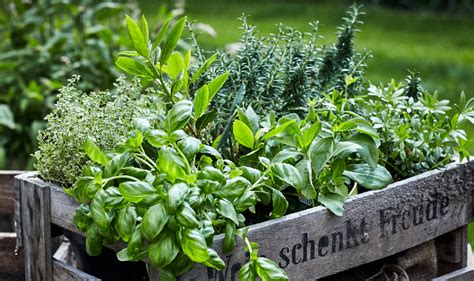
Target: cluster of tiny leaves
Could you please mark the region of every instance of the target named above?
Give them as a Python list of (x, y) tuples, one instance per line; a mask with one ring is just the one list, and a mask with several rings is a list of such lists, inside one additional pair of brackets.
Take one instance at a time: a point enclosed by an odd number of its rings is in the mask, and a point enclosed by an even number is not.
[(61, 89), (55, 108), (46, 118), (48, 124), (47, 128), (38, 134), (38, 151), (33, 155), (36, 160), (35, 167), (42, 178), (53, 181), (65, 186), (71, 186), (81, 174), (83, 167), (87, 162), (88, 158), (84, 150), (83, 145), (88, 136), (94, 136), (94, 140), (102, 149), (112, 149), (117, 142), (124, 139), (132, 126), (132, 121), (135, 117), (148, 115), (151, 110), (151, 101), (142, 94), (143, 90), (137, 80), (130, 81), (121, 76), (117, 81), (113, 90), (87, 93), (77, 89), (77, 83), (80, 77), (76, 76), (67, 85)]

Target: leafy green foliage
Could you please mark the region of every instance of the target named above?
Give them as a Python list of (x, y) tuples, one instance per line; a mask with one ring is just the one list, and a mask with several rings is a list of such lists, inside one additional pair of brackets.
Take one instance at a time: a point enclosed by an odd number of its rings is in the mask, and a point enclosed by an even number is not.
[(122, 47), (125, 33), (121, 31), (121, 14), (136, 9), (134, 5), (99, 1), (43, 1), (27, 2), (15, 0), (3, 3), (0, 15), (1, 26), (0, 63), (0, 112), (4, 112), (3, 108), (8, 107), (15, 117), (6, 124), (0, 120), (0, 151), (8, 151), (3, 158), (1, 154), (0, 164), (8, 158), (6, 165), (0, 165), (0, 168), (32, 169), (33, 159), (29, 157), (37, 148), (37, 131), (44, 128), (45, 123), (43, 119), (52, 109), (60, 87), (73, 75), (79, 74), (84, 78), (76, 83), (79, 90), (89, 91), (111, 88), (119, 73), (114, 67), (113, 58)]
[(89, 157), (92, 161), (103, 164), (111, 160), (110, 157), (100, 152), (100, 149), (112, 149), (117, 142), (126, 138), (129, 131), (133, 126), (133, 118), (147, 116), (155, 110), (148, 96), (142, 94), (142, 88), (137, 81), (130, 81), (120, 78), (117, 82), (115, 89), (109, 91), (86, 93), (77, 88), (78, 77), (72, 79), (68, 85), (61, 89), (54, 111), (46, 117), (48, 125), (38, 136), (39, 149), (34, 155), (36, 162), (35, 166), (42, 178), (68, 186), (72, 185), (82, 173), (83, 167), (88, 161)]

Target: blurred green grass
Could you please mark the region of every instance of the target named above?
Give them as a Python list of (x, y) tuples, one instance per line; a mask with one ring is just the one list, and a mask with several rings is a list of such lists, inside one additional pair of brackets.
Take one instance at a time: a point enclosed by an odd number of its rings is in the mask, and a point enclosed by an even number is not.
[[(457, 102), (460, 92), (464, 90), (468, 97), (474, 97), (474, 16), (467, 15), (444, 14), (420, 11), (406, 11), (369, 5), (364, 8), (366, 15), (362, 17), (364, 24), (360, 26), (361, 32), (357, 34), (356, 48), (370, 50), (374, 57), (368, 63), (367, 77), (372, 83), (389, 82), (391, 78), (401, 82), (410, 69), (421, 73), (424, 87), (431, 91), (437, 89), (441, 97)], [(346, 1), (272, 0), (251, 1), (247, 0), (187, 0), (186, 5), (186, 14), (190, 19), (209, 24), (217, 31), (216, 39), (204, 34), (200, 38), (200, 43), (207, 48), (223, 48), (226, 43), (235, 42), (240, 38), (240, 22), (236, 19), (243, 14), (248, 14), (250, 23), (255, 25), (262, 35), (275, 32), (277, 23), (282, 23), (304, 31), (310, 31), (308, 21), (320, 21), (321, 44), (335, 42), (337, 28), (345, 11), (350, 4)], [(143, 1), (142, 8), (151, 18), (159, 2)]]

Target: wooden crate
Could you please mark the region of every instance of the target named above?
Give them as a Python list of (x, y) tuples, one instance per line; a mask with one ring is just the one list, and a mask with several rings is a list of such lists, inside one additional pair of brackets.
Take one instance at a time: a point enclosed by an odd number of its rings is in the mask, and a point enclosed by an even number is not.
[[(345, 210), (344, 216), (336, 217), (323, 207), (317, 207), (251, 226), (248, 234), (250, 240), (260, 243), (260, 254), (272, 259), (287, 271), (292, 280), (313, 280), (331, 275), (396, 254), (431, 240), (435, 239), (442, 274), (466, 267), (467, 232), (466, 225), (474, 218), (474, 161), (462, 164), (454, 164), (442, 169), (425, 173), (393, 184), (382, 190), (363, 193), (350, 199), (344, 204)], [(17, 176), (16, 187), (17, 196), (16, 207), (16, 217), (19, 235), (18, 244), (24, 248), (27, 280), (51, 280), (65, 269), (51, 258), (51, 224), (74, 232), (78, 232), (72, 221), (75, 209), (78, 205), (74, 200), (66, 195), (61, 188), (41, 180), (33, 173)], [(219, 273), (198, 264), (180, 280), (230, 280), (235, 278), (241, 265), (246, 262), (242, 241), (237, 241), (235, 250), (229, 253), (222, 253), (223, 235), (218, 235), (215, 240), (214, 247), (227, 264), (227, 268)], [(78, 280), (95, 280), (90, 276), (76, 276)], [(120, 244), (110, 248), (120, 249)], [(159, 280), (153, 275), (151, 280)]]
[[(18, 275), (22, 274), (24, 266), (22, 251), (20, 251), (15, 254), (16, 246), (16, 234), (13, 232), (5, 232), (5, 230), (0, 229), (0, 274)], [(16, 171), (0, 171), (0, 217), (5, 221), (3, 222), (12, 226), (13, 228), (14, 200), (14, 177), (22, 172)]]

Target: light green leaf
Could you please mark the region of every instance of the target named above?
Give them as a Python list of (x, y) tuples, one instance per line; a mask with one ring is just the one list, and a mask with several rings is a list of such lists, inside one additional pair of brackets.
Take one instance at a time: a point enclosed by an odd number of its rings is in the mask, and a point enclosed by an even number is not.
[(202, 263), (208, 260), (210, 256), (204, 236), (196, 229), (182, 229), (182, 235), (181, 246), (183, 251), (192, 261)]
[(317, 119), (309, 128), (304, 131), (303, 140), (303, 144), (306, 149), (313, 141), (320, 131), (322, 126), (321, 123)]
[(222, 270), (225, 268), (225, 264), (224, 262), (219, 256), (216, 251), (211, 248), (208, 248), (209, 255), (209, 259), (203, 263), (208, 267), (214, 268), (218, 270)]
[(298, 190), (302, 189), (302, 184), (303, 182), (300, 174), (298, 170), (293, 166), (289, 164), (285, 163), (274, 163), (272, 164), (271, 165), (271, 171), (274, 176), (286, 183), (294, 187)]
[(173, 105), (173, 106), (167, 114), (166, 119), (166, 128), (169, 133), (173, 132), (184, 127), (188, 122), (192, 115), (192, 111), (193, 103), (187, 100), (182, 100)]
[(141, 181), (128, 181), (120, 183), (119, 188), (120, 194), (128, 201), (133, 203), (137, 203), (156, 193), (157, 192), (154, 187), (147, 182)]
[(218, 205), (217, 212), (226, 218), (230, 219), (231, 220), (237, 225), (239, 224), (238, 215), (232, 203), (225, 199), (221, 199), (218, 201)]
[(217, 93), (222, 87), (225, 83), (230, 73), (229, 71), (228, 71), (223, 74), (215, 78), (208, 84), (209, 90), (209, 100), (212, 101), (212, 100)]
[(277, 218), (282, 217), (286, 213), (288, 206), (288, 202), (285, 197), (279, 190), (273, 189), (272, 192), (272, 205), (273, 203), (272, 217)]
[(147, 20), (146, 21), (145, 15), (142, 15), (141, 20), (141, 32), (144, 38), (145, 43), (148, 44), (149, 38), (149, 32)]
[(208, 106), (210, 101), (209, 94), (209, 90), (207, 85), (203, 85), (198, 91), (195, 97), (194, 102), (194, 109), (195, 117), (196, 119), (202, 116), (202, 115), (206, 110)]
[(246, 124), (239, 120), (235, 120), (233, 126), (233, 132), (234, 136), (238, 143), (248, 148), (252, 149), (254, 144), (254, 137), (252, 131)]
[(251, 266), (250, 262), (248, 262), (242, 266), (239, 272), (239, 280), (251, 281), (255, 281), (256, 279), (256, 274), (251, 267)]
[(166, 203), (167, 210), (171, 213), (175, 213), (177, 209), (183, 201), (184, 197), (188, 194), (189, 188), (185, 183), (178, 183), (171, 186), (171, 187), (168, 192), (168, 197)]
[(126, 17), (127, 27), (128, 33), (133, 46), (136, 51), (144, 57), (147, 58), (149, 57), (149, 53), (147, 43), (143, 34), (142, 31), (138, 25), (132, 18), (127, 15)]
[(217, 56), (217, 54), (214, 54), (206, 60), (202, 66), (194, 73), (190, 81), (190, 85), (191, 84), (195, 81), (206, 71), (209, 66), (213, 63)]
[(294, 123), (295, 121), (296, 120), (291, 120), (287, 122), (274, 128), (266, 133), (262, 138), (264, 140), (268, 139), (277, 135), (285, 131), (287, 127)]
[(153, 73), (148, 67), (137, 61), (128, 57), (119, 56), (115, 63), (117, 67), (128, 73), (132, 75), (135, 75), (142, 78), (153, 78)]
[(163, 46), (163, 48), (160, 57), (160, 63), (163, 64), (167, 61), (169, 57), (174, 50), (182, 33), (186, 21), (186, 17), (183, 17), (177, 22), (176, 23), (170, 31), (170, 32)]
[(106, 154), (102, 152), (98, 146), (94, 143), (92, 139), (88, 138), (87, 138), (84, 144), (84, 149), (89, 158), (94, 162), (102, 165), (106, 165), (110, 160), (110, 159)]
[(338, 194), (333, 193), (325, 194), (320, 193), (318, 197), (318, 201), (331, 211), (334, 214), (338, 216), (342, 216), (344, 211), (343, 204), (346, 199), (345, 197)]
[(152, 49), (155, 50), (159, 45), (163, 39), (166, 34), (168, 28), (170, 23), (170, 19), (167, 19), (163, 25), (158, 33), (157, 38), (156, 36), (154, 43), (153, 41)]
[(256, 261), (256, 270), (257, 274), (261, 279), (263, 281), (282, 281), (289, 280), (287, 273), (279, 267), (276, 263), (271, 260), (267, 258), (262, 257), (258, 257)]
[(137, 220), (137, 214), (135, 210), (135, 207), (129, 206), (126, 207), (121, 209), (116, 219), (115, 226), (115, 228), (120, 237), (126, 242), (128, 242), (130, 237), (132, 233), (135, 228), (136, 218)]

